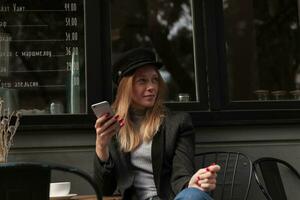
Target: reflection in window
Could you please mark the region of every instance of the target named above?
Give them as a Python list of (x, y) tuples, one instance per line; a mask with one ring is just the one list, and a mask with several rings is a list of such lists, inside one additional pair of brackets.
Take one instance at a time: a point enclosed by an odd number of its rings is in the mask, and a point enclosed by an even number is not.
[(119, 54), (129, 49), (142, 46), (155, 49), (159, 57), (166, 66), (162, 68), (161, 73), (169, 88), (169, 101), (187, 101), (196, 101), (195, 76), (193, 50), (193, 36), (192, 21), (191, 6), (188, 0), (181, 1), (173, 0), (167, 0), (163, 1), (155, 0), (114, 0), (112, 3), (112, 12), (111, 16), (112, 20), (112, 59)]
[(225, 35), (226, 41), (225, 45), (227, 56), (227, 63), (229, 78), (229, 88), (231, 100), (235, 101), (242, 100), (293, 100), (291, 99), (299, 100), (300, 96), (300, 91), (299, 28), (299, 21), (297, 0), (247, 0), (243, 1), (233, 0), (223, 0), (223, 4), (225, 25)]

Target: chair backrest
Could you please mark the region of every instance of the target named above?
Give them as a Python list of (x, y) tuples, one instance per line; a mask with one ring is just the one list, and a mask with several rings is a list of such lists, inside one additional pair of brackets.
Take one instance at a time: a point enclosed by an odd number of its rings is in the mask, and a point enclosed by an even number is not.
[(203, 153), (199, 153), (195, 155), (195, 165), (197, 169), (201, 168), (206, 167), (214, 163), (215, 163), (221, 166), (221, 169), (217, 176), (217, 185), (215, 190), (209, 193), (215, 200), (246, 200), (248, 196), (249, 190), (251, 184), (252, 172), (252, 162), (245, 154), (237, 152), (207, 152)]
[[(296, 169), (290, 164), (287, 162), (283, 160), (275, 158), (268, 157), (264, 157), (254, 161), (253, 164), (253, 169), (256, 182), (266, 198), (266, 199), (271, 200), (288, 200), (287, 196), (283, 182), (282, 178), (282, 174), (281, 172), (282, 167), (289, 169), (292, 174), (298, 179), (300, 180), (300, 176)], [(299, 189), (299, 184), (298, 187)]]
[(92, 178), (85, 172), (77, 168), (64, 165), (53, 164), (47, 163), (37, 163), (19, 162), (14, 163), (4, 163), (0, 164), (0, 199), (3, 200), (49, 200), (49, 187), (51, 180), (51, 172), (55, 170), (75, 174), (81, 177), (89, 183), (93, 188), (96, 194), (98, 200), (102, 200), (102, 196), (96, 184)]

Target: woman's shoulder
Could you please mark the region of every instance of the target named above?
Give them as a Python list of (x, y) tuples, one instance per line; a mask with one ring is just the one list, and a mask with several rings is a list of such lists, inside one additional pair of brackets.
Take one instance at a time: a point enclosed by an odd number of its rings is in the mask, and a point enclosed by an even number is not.
[(191, 121), (191, 117), (189, 113), (182, 111), (173, 111), (169, 109), (166, 109), (166, 117), (167, 121), (175, 121), (173, 120), (181, 122), (184, 121)]
[(167, 115), (166, 113), (165, 123), (164, 123), (166, 130), (167, 130), (172, 133), (172, 132), (181, 133), (192, 133), (191, 130), (193, 130), (194, 126), (193, 125), (192, 120), (189, 113), (181, 111), (174, 111), (168, 110)]

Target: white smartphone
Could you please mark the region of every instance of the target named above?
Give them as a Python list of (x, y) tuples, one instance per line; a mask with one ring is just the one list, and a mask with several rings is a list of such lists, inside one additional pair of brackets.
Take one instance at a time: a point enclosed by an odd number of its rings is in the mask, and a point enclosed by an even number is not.
[(97, 117), (98, 118), (107, 113), (111, 114), (110, 115), (110, 116), (114, 115), (113, 111), (110, 105), (107, 101), (101, 101), (103, 102), (96, 103), (91, 105), (91, 107), (93, 111)]

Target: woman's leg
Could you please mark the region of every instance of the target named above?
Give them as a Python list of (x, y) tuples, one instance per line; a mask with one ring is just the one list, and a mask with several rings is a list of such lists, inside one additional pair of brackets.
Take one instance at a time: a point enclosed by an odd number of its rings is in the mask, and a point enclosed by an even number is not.
[(181, 191), (181, 192), (177, 194), (174, 200), (213, 200), (207, 193), (200, 190), (201, 189), (193, 188), (187, 188)]

